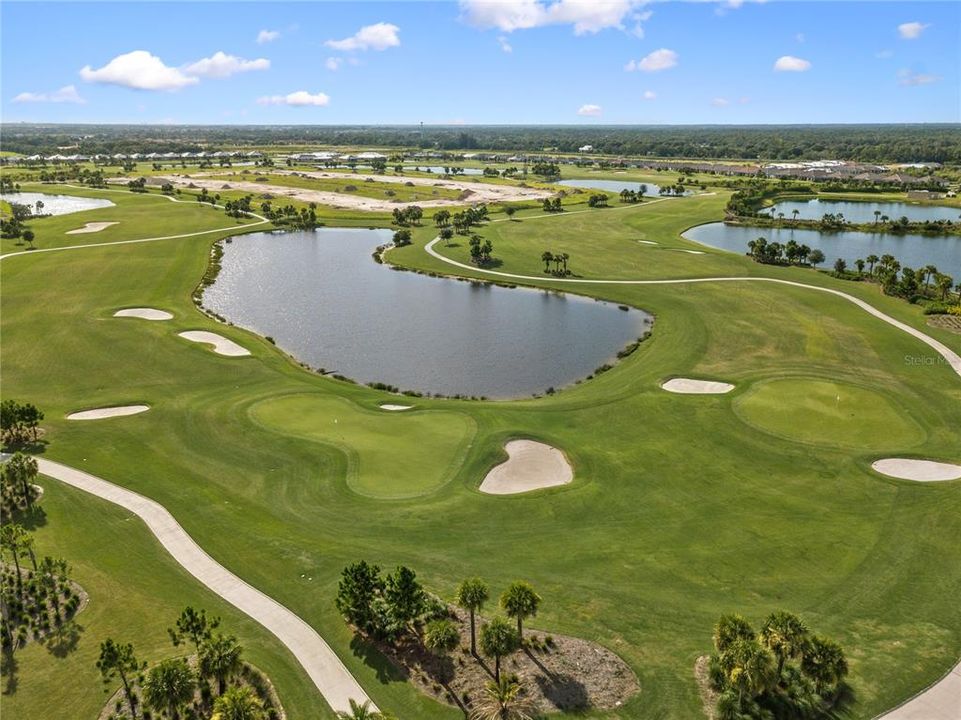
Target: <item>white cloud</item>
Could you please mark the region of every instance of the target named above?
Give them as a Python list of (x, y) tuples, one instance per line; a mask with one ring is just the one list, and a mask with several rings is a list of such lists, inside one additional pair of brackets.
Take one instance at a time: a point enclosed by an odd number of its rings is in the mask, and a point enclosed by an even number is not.
[(648, 101), (656, 99), (658, 95), (654, 91), (650, 90), (646, 90), (643, 94), (643, 99)]
[(777, 59), (773, 67), (774, 71), (785, 72), (803, 72), (811, 69), (811, 63), (807, 60), (792, 56), (786, 55)]
[(495, 28), (505, 32), (554, 25), (572, 25), (576, 34), (595, 33), (608, 28), (624, 29), (623, 21), (634, 8), (642, 4), (644, 0), (554, 0), (550, 3), (546, 0), (461, 0), (460, 5), (463, 19), (470, 24), (482, 28)]
[(716, 97), (711, 100), (711, 105), (715, 107), (726, 107), (731, 103), (726, 98), (720, 97)]
[(74, 85), (67, 85), (55, 91), (35, 93), (31, 92), (22, 92), (12, 99), (14, 103), (62, 103), (85, 104), (86, 100), (81, 97)]
[(134, 89), (147, 90), (162, 90), (173, 91), (199, 82), (198, 78), (186, 75), (178, 69), (166, 66), (160, 58), (145, 50), (137, 50), (126, 54), (118, 55), (101, 68), (93, 69), (88, 65), (80, 70), (80, 75), (83, 80), (90, 82), (117, 85)]
[(940, 78), (937, 76), (929, 74), (914, 72), (907, 69), (902, 69), (898, 74), (898, 84), (904, 86), (917, 86), (931, 84), (937, 82)]
[(184, 72), (189, 75), (216, 78), (225, 78), (237, 73), (270, 69), (270, 60), (263, 58), (248, 60), (219, 51), (212, 56), (199, 60), (183, 68)]
[(343, 62), (343, 58), (337, 57), (328, 57), (325, 62), (325, 67), (329, 70), (333, 71), (337, 71), (340, 67)]
[(903, 39), (910, 39), (908, 40), (918, 39), (926, 28), (930, 27), (930, 25), (915, 21), (901, 24), (897, 27), (899, 35)]
[(301, 90), (285, 95), (281, 95), (265, 96), (257, 99), (257, 103), (263, 105), (311, 106), (316, 106), (321, 107), (329, 104), (329, 96), (323, 93), (312, 94), (305, 90)]
[(581, 116), (596, 117), (600, 116), (602, 112), (601, 106), (594, 104), (585, 104), (578, 109), (577, 114)]
[(506, 37), (502, 35), (503, 36), (498, 36), (497, 40), (500, 45), (502, 51), (506, 53), (512, 53), (513, 49), (511, 45)]
[(806, 41), (806, 37), (804, 33), (796, 33), (795, 37), (795, 41), (799, 43), (803, 43)]
[(401, 45), (398, 35), (399, 29), (396, 25), (381, 22), (371, 25), (362, 27), (357, 33), (341, 40), (329, 40), (325, 42), (326, 46), (342, 51), (360, 51), (373, 50), (380, 51)]
[(624, 70), (630, 72), (634, 71), (655, 72), (662, 71), (676, 66), (679, 58), (678, 54), (674, 51), (669, 49), (661, 48), (650, 53), (639, 61), (630, 60), (624, 67)]
[(890, 49), (885, 49), (875, 53), (875, 58), (880, 59), (888, 59), (893, 57), (894, 53)]
[(265, 29), (259, 31), (256, 40), (257, 44), (264, 44), (269, 43), (279, 38), (282, 34), (278, 31), (267, 30)]

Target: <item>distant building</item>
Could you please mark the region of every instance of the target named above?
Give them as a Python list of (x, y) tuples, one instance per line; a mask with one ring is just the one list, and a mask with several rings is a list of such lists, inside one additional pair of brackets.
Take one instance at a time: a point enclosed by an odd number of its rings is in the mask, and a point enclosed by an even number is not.
[(907, 193), (907, 199), (926, 200), (936, 200), (941, 199), (944, 197), (942, 193), (924, 190), (909, 190)]
[(581, 146), (578, 150), (578, 152), (582, 153), (586, 153), (593, 152), (594, 150), (593, 145), (588, 144), (588, 145)]

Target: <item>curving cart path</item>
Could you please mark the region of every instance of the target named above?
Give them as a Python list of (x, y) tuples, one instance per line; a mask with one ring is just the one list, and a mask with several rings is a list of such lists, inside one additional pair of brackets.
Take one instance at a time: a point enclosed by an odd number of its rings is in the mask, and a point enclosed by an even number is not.
[(207, 587), (269, 630), (288, 648), (305, 670), (317, 688), (335, 712), (348, 711), (350, 699), (362, 703), (369, 700), (368, 696), (332, 649), (314, 629), (289, 609), (248, 584), (215, 561), (193, 540), (162, 505), (141, 495), (74, 468), (42, 458), (37, 458), (40, 473), (120, 506), (139, 516), (172, 557), (191, 574)]
[(942, 679), (896, 708), (879, 716), (875, 720), (958, 720), (961, 716), (961, 662), (952, 668)]
[(624, 279), (544, 278), (484, 269), (473, 266), (450, 259), (435, 250), (434, 246), (441, 238), (436, 237), (424, 246), (427, 253), (443, 262), (463, 269), (501, 277), (541, 282), (546, 281), (573, 284), (618, 285), (661, 285), (724, 282), (766, 282), (803, 288), (831, 294), (853, 303), (871, 315), (897, 328), (921, 341), (933, 349), (961, 376), (961, 357), (947, 346), (928, 335), (884, 313), (868, 303), (854, 296), (835, 289), (775, 278), (742, 276), (714, 277), (679, 279), (634, 280)]

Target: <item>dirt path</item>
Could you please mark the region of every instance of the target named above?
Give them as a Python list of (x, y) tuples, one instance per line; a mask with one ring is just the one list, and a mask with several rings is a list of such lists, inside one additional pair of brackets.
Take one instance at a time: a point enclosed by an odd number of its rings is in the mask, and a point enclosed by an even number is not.
[[(765, 282), (796, 287), (827, 293), (844, 299), (856, 305), (871, 315), (891, 325), (916, 338), (936, 351), (951, 367), (961, 377), (961, 356), (934, 338), (882, 312), (863, 300), (838, 290), (793, 281), (763, 277), (730, 276), (680, 279), (635, 280), (623, 279), (546, 278), (551, 282), (573, 284), (616, 285), (662, 285), (722, 282)], [(484, 269), (456, 261), (446, 257), (435, 250), (434, 245), (440, 240), (438, 236), (425, 245), (425, 252), (445, 263), (464, 269), (505, 278), (544, 282), (544, 277), (531, 276)]]
[(300, 663), (325, 699), (335, 712), (348, 711), (350, 698), (361, 703), (369, 699), (365, 692), (330, 647), (314, 629), (286, 607), (249, 585), (215, 561), (191, 538), (163, 506), (150, 499), (102, 479), (65, 465), (42, 458), (37, 458), (40, 473), (120, 506), (140, 517), (170, 555), (193, 576), (215, 593), (265, 627), (283, 643)]

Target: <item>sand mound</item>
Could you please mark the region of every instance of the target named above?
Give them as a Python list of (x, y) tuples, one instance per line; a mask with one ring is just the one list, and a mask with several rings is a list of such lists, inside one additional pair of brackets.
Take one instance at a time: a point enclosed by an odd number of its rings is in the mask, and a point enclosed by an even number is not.
[(961, 465), (933, 461), (901, 458), (888, 458), (872, 462), (872, 469), (882, 474), (900, 479), (928, 482), (943, 481), (961, 479)]
[(65, 234), (83, 234), (99, 232), (110, 226), (118, 224), (118, 222), (87, 222), (84, 227), (71, 230), (66, 232)]
[(673, 378), (661, 384), (662, 389), (666, 390), (673, 393), (684, 394), (723, 394), (729, 392), (734, 389), (734, 385), (727, 383), (715, 381), (709, 381), (685, 378)]
[(128, 317), (137, 318), (154, 321), (158, 321), (169, 320), (173, 318), (172, 314), (165, 311), (152, 308), (129, 308), (115, 312), (113, 317)]
[(388, 411), (402, 411), (412, 409), (413, 406), (406, 405), (392, 404), (380, 404), (380, 409)]
[(67, 415), (67, 420), (94, 420), (133, 415), (148, 411), (150, 408), (146, 405), (127, 405), (93, 409), (72, 413)]
[(250, 352), (246, 349), (231, 340), (215, 333), (204, 331), (187, 331), (179, 333), (179, 336), (193, 342), (209, 344), (213, 346), (213, 351), (218, 354), (231, 357), (249, 356)]
[(499, 495), (521, 493), (543, 488), (568, 484), (573, 480), (573, 471), (564, 454), (559, 450), (543, 443), (529, 440), (511, 440), (505, 446), (509, 459), (491, 469), (485, 477), (479, 488), (484, 493)]

